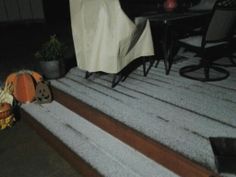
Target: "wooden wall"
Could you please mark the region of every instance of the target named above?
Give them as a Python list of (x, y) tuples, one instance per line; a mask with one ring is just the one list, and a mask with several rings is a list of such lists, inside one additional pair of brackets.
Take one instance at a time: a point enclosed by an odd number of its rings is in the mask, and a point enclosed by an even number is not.
[(42, 0), (0, 0), (0, 22), (10, 23), (15, 22), (33, 21), (37, 21), (44, 20), (44, 13)]

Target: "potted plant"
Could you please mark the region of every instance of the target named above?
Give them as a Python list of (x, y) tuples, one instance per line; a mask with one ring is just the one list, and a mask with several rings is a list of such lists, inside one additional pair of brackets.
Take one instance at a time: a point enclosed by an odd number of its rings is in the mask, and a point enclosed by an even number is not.
[(56, 35), (52, 35), (48, 41), (42, 45), (42, 46), (35, 54), (35, 56), (38, 60), (39, 58), (39, 63), (41, 71), (44, 76), (49, 79), (55, 79), (61, 77), (64, 73), (64, 63), (63, 63), (65, 48), (64, 44), (61, 43), (58, 39)]

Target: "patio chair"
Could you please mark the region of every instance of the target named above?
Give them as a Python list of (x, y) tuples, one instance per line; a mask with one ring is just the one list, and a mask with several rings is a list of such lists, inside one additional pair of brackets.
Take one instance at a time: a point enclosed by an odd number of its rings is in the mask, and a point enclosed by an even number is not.
[(234, 66), (235, 68), (236, 64), (236, 47), (235, 49), (236, 43), (236, 33), (234, 33), (232, 45), (231, 44), (232, 48), (232, 52), (230, 60), (231, 60), (231, 65), (229, 66)]
[[(147, 57), (154, 55), (154, 51), (149, 21), (142, 18), (137, 18), (134, 22), (128, 18), (121, 8), (119, 0), (70, 0), (71, 23), (77, 63), (79, 68), (86, 71), (86, 79), (94, 72), (102, 72), (112, 74), (114, 74), (114, 78), (112, 82), (112, 87), (113, 87), (126, 78), (123, 71), (127, 65), (136, 59), (140, 58), (143, 63), (144, 75), (147, 75), (153, 63), (154, 62)], [(150, 65), (146, 68), (146, 61), (150, 61)]]
[(235, 49), (236, 41), (236, 35), (234, 35), (230, 43), (228, 50), (229, 55), (216, 62), (213, 63), (216, 65), (226, 67), (236, 67), (236, 49), (235, 51), (236, 47)]
[(182, 39), (177, 42), (179, 47), (184, 47), (189, 50), (196, 52), (201, 59), (199, 64), (185, 66), (185, 67), (181, 68), (179, 72), (181, 76), (192, 79), (202, 81), (215, 81), (224, 79), (229, 76), (229, 72), (221, 67), (215, 65), (214, 62), (217, 58), (224, 56), (228, 56), (227, 52), (230, 44), (230, 41), (232, 37), (232, 33), (235, 26), (236, 18), (235, 0), (218, 0), (216, 3), (214, 8), (212, 12), (212, 16), (209, 22), (202, 35), (192, 36)]

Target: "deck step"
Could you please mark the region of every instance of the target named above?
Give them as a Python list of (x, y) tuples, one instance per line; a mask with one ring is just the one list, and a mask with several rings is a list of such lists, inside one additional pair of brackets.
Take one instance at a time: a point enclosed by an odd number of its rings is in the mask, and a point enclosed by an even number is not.
[[(88, 80), (84, 79), (84, 72), (76, 68), (72, 68), (66, 76), (60, 79), (51, 81), (53, 95), (55, 100), (87, 121), (122, 143), (131, 147), (140, 154), (146, 158), (169, 169), (180, 176), (187, 177), (214, 177), (218, 176), (213, 153), (209, 140), (210, 137), (235, 137), (236, 133), (235, 109), (236, 103), (236, 91), (235, 86), (236, 82), (235, 78), (236, 74), (235, 68), (228, 68), (231, 74), (227, 80), (217, 82), (207, 83), (198, 82), (179, 77), (178, 71), (182, 67), (198, 60), (181, 61), (173, 65), (170, 76), (164, 75), (164, 68), (163, 64), (159, 64), (158, 68), (153, 68), (149, 73), (148, 77), (143, 77), (140, 68), (132, 72), (125, 82), (121, 82), (116, 88), (111, 89), (111, 79), (110, 75), (99, 74), (91, 76)], [(67, 125), (68, 129), (75, 130), (75, 134), (79, 132), (72, 127)], [(95, 143), (103, 153), (103, 146)], [(112, 154), (109, 148), (104, 148), (107, 153)], [(128, 168), (140, 175), (138, 171)], [(222, 177), (225, 177), (229, 174), (221, 174)], [(99, 166), (94, 168), (99, 170)], [(89, 177), (94, 175), (84, 175)], [(172, 176), (176, 174), (169, 174)]]
[[(135, 70), (129, 77), (127, 81), (119, 84), (116, 88), (112, 89), (110, 87), (111, 78), (107, 75), (99, 75), (89, 78), (88, 80), (84, 79), (84, 72), (74, 67), (65, 77), (51, 82), (52, 84), (55, 100), (59, 102), (75, 112), (129, 145), (181, 176), (209, 176), (214, 175), (217, 170), (215, 164), (214, 155), (209, 141), (209, 137), (235, 137), (236, 133), (236, 123), (234, 117), (235, 113), (236, 99), (235, 94), (236, 90), (231, 88), (232, 85), (235, 81), (233, 77), (230, 78), (231, 82), (222, 80), (222, 84), (226, 87), (220, 87), (218, 82), (213, 84), (194, 82), (196, 81), (188, 81), (178, 76), (178, 73), (168, 76), (163, 76), (158, 69), (152, 69), (148, 77), (145, 78), (141, 76), (140, 69)], [(178, 70), (180, 66), (176, 66), (172, 68)], [(143, 148), (142, 144), (145, 144), (145, 148)]]
[(41, 105), (34, 103), (22, 105), (22, 111), (26, 113), (37, 122), (44, 127), (68, 147), (76, 154), (97, 171), (101, 176), (114, 177), (142, 177), (146, 176), (153, 177), (176, 177), (179, 176), (160, 165), (111, 135), (62, 105), (54, 100), (52, 103)]

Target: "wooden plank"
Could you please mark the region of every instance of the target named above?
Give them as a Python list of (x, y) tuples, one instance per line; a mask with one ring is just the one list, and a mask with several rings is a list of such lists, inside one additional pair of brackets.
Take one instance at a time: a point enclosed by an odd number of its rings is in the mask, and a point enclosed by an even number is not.
[(19, 14), (19, 9), (18, 5), (17, 0), (6, 0), (4, 1), (6, 5), (6, 9), (8, 17), (8, 21), (12, 22), (15, 21), (21, 20), (20, 13)]
[(80, 157), (75, 153), (60, 140), (50, 132), (42, 125), (37, 121), (29, 114), (22, 109), (20, 111), (20, 117), (28, 123), (42, 138), (60, 154), (64, 159), (68, 161), (68, 163), (72, 165), (75, 169), (77, 169), (82, 176), (89, 177), (101, 177), (103, 176), (89, 164), (86, 162)]
[(192, 161), (180, 154), (163, 145), (156, 141), (129, 127), (116, 120), (100, 111), (79, 100), (72, 96), (52, 86), (52, 90), (54, 99), (68, 108), (104, 130), (125, 143), (129, 145), (153, 160), (169, 169), (179, 175), (185, 177), (218, 177), (219, 175)]

